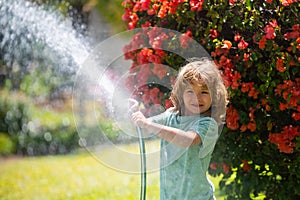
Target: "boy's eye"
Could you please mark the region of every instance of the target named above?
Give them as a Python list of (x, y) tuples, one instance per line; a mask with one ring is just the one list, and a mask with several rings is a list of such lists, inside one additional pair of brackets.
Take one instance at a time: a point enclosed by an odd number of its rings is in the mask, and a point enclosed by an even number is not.
[(189, 93), (194, 93), (194, 90), (190, 89), (186, 89), (186, 92)]
[(205, 94), (209, 94), (209, 92), (207, 91), (203, 91), (200, 93)]

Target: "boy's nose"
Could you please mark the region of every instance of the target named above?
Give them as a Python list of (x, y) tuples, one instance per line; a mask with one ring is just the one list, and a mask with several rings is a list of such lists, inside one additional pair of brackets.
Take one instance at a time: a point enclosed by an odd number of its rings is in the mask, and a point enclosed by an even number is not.
[(201, 94), (197, 94), (196, 97), (198, 100), (198, 101), (202, 99), (202, 95)]

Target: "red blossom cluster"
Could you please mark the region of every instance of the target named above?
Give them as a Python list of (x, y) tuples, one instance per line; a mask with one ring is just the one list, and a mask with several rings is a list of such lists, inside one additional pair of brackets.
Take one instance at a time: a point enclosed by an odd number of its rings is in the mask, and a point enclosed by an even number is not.
[(256, 84), (253, 82), (247, 82), (249, 83), (244, 82), (246, 83), (241, 83), (241, 91), (244, 93), (248, 93), (249, 98), (250, 97), (253, 97), (253, 99), (257, 99), (259, 92), (255, 89), (254, 85)]
[(256, 129), (256, 123), (254, 114), (255, 110), (254, 108), (250, 107), (249, 111), (250, 109), (249, 115), (248, 115), (250, 120), (248, 124), (245, 125), (244, 123), (240, 128), (241, 131), (243, 132), (247, 130), (248, 129), (252, 132), (254, 132)]
[[(270, 86), (270, 79), (266, 78), (258, 79), (257, 70), (258, 66), (265, 71), (259, 72), (269, 74), (264, 76), (280, 76), (287, 80), (286, 74), (295, 71), (300, 61), (298, 54), (300, 47), (300, 28), (299, 21), (292, 22), (288, 28), (281, 19), (272, 17), (264, 19), (254, 25), (259, 29), (237, 27), (231, 36), (225, 39), (220, 26), (199, 27), (204, 32), (199, 32), (196, 24), (188, 15), (185, 22), (183, 12), (198, 17), (204, 15), (203, 9), (210, 13), (209, 5), (203, 0), (124, 0), (123, 5), (125, 9), (123, 20), (127, 22), (128, 30), (139, 27), (146, 29), (143, 33), (137, 33), (132, 39), (131, 43), (124, 48), (125, 58), (133, 60), (132, 72), (138, 75), (127, 82), (134, 86), (141, 82), (147, 82), (148, 77), (155, 76), (159, 79), (164, 79), (168, 73), (162, 65), (165, 61), (167, 53), (161, 50), (163, 43), (172, 39), (173, 35), (166, 34), (156, 26), (167, 27), (173, 23), (181, 22), (179, 31), (183, 33), (179, 39), (182, 49), (188, 49), (190, 41), (198, 40), (209, 49), (212, 57), (220, 70), (225, 84), (231, 93), (232, 98), (237, 98), (245, 100), (247, 105), (243, 105), (241, 112), (239, 105), (232, 103), (227, 109), (226, 126), (233, 131), (245, 132), (247, 131), (254, 132), (261, 128), (255, 119), (259, 113), (272, 114), (277, 108), (282, 112), (287, 110), (292, 111), (291, 117), (296, 121), (300, 121), (299, 90), (299, 78), (285, 81), (274, 86), (272, 95), (264, 94)], [(138, 89), (140, 97), (148, 105), (157, 101), (161, 94), (155, 93), (152, 87)], [(271, 0), (265, 0), (264, 6), (278, 6), (284, 8), (298, 2), (293, 0), (285, 0), (278, 2)], [(244, 1), (230, 0), (226, 3), (229, 9), (240, 9)], [(250, 10), (251, 23), (255, 23), (256, 18), (255, 10)], [(273, 94), (282, 98), (282, 102), (274, 103)], [(166, 99), (165, 106), (171, 106), (170, 101)], [(147, 27), (155, 26), (151, 31), (147, 31)], [(266, 129), (271, 132), (272, 125)], [(260, 4), (254, 1), (250, 4)], [(171, 83), (174, 77), (169, 77)], [(262, 64), (265, 58), (267, 63)], [(246, 161), (243, 166), (247, 166)], [(209, 16), (206, 20), (210, 20)]]
[(184, 49), (188, 48), (189, 44), (189, 41), (190, 43), (193, 39), (191, 38), (193, 38), (192, 33), (190, 30), (188, 30), (180, 36), (180, 43), (182, 48)]
[[(211, 52), (214, 58), (216, 63), (223, 72), (223, 77), (225, 85), (233, 90), (239, 90), (254, 99), (258, 99), (259, 92), (255, 87), (255, 82), (242, 82), (242, 75), (235, 68), (235, 63), (241, 59), (239, 55), (232, 56), (231, 51), (233, 44), (229, 40), (224, 40), (221, 44), (217, 45), (215, 51)], [(262, 106), (265, 107), (266, 112), (272, 109), (268, 104), (268, 99), (263, 99), (261, 104), (258, 104), (256, 109), (251, 107), (249, 113), (249, 118), (250, 120), (248, 124), (239, 125), (239, 112), (231, 105), (227, 110), (226, 125), (232, 130), (236, 130), (240, 127), (242, 133), (248, 129), (253, 133), (256, 129), (256, 125), (254, 111)], [(279, 84), (276, 90), (276, 94), (282, 93), (287, 103), (280, 103), (280, 110), (282, 111), (288, 108), (294, 107), (296, 110), (300, 110), (298, 103), (300, 90), (298, 85), (298, 78), (295, 83), (291, 84), (292, 81), (285, 81), (284, 84)], [(274, 40), (276, 36), (276, 31), (281, 31), (276, 20), (271, 20), (263, 29), (264, 32), (262, 37), (258, 43), (259, 49), (264, 49), (267, 40)], [(286, 63), (287, 61), (288, 54), (284, 53), (280, 53), (276, 59), (276, 67), (277, 71), (283, 73), (286, 69), (286, 65), (293, 66), (294, 62)], [(297, 44), (290, 44), (299, 49), (299, 32), (300, 26), (297, 24), (292, 27), (292, 31), (283, 35), (286, 40), (293, 40)], [(233, 39), (236, 43), (239, 50), (246, 50), (249, 45), (244, 39), (242, 35), (236, 32)], [(247, 65), (252, 53), (250, 52), (243, 53), (243, 60), (246, 67)], [(210, 37), (213, 39), (218, 37), (218, 31), (211, 29), (210, 32)], [(296, 120), (300, 119), (299, 111), (292, 113), (292, 117)], [(256, 34), (254, 34), (252, 38), (254, 43), (256, 43)]]
[(278, 84), (275, 90), (275, 94), (282, 97), (284, 101), (279, 103), (279, 108), (282, 112), (283, 111), (287, 109), (290, 109), (294, 111), (292, 115), (295, 121), (299, 121), (300, 119), (300, 107), (299, 103), (300, 99), (300, 78), (297, 78), (294, 82), (290, 80), (286, 80), (282, 83), (284, 84)]
[(273, 20), (267, 24), (263, 30), (264, 30), (264, 34), (262, 38), (260, 39), (259, 44), (259, 48), (261, 49), (265, 49), (266, 45), (267, 38), (268, 40), (272, 40), (276, 38), (275, 30), (278, 29), (278, 25), (276, 20)]
[(218, 37), (218, 33), (217, 30), (213, 29), (210, 29), (210, 38), (213, 39), (217, 38)]
[(204, 0), (190, 0), (190, 2), (191, 10), (196, 11), (201, 11), (202, 9), (202, 5), (203, 7)]
[[(293, 3), (295, 3), (299, 1), (297, 0), (282, 0), (281, 3), (283, 6), (288, 6), (292, 4)], [(270, 4), (274, 1), (272, 0), (266, 0), (264, 1)]]
[(250, 172), (251, 170), (251, 166), (250, 166), (248, 161), (246, 160), (242, 160), (243, 166), (242, 164), (242, 168), (245, 172), (246, 171)]
[[(168, 14), (176, 14), (177, 9), (179, 5), (185, 2), (187, 2), (187, 0), (142, 0), (138, 1), (134, 0), (125, 0), (122, 2), (122, 6), (125, 7), (125, 11), (122, 17), (123, 20), (127, 22), (127, 28), (130, 30), (136, 28), (139, 18), (137, 14), (137, 12), (143, 12), (147, 13), (147, 15), (151, 16), (155, 15), (160, 18), (164, 18)], [(204, 0), (192, 0), (191, 2), (190, 0), (191, 10), (201, 10)], [(145, 22), (149, 24), (149, 21)]]
[(230, 170), (230, 166), (228, 164), (224, 163), (214, 163), (216, 162), (210, 164), (210, 169), (215, 170), (222, 168), (220, 169), (222, 169), (224, 174), (228, 174)]
[(163, 104), (170, 107), (171, 106), (169, 101), (163, 102), (162, 101), (164, 93), (160, 91), (157, 87), (150, 87), (147, 85), (152, 83), (148, 81), (151, 76), (153, 80), (161, 80), (167, 77), (171, 83), (175, 80), (175, 77), (166, 75), (169, 73), (169, 69), (162, 64), (164, 58), (167, 54), (162, 48), (164, 41), (174, 36), (171, 32), (167, 33), (163, 31), (158, 27), (153, 27), (149, 29), (145, 27), (139, 32), (134, 34), (130, 43), (124, 46), (123, 50), (125, 59), (132, 60), (132, 66), (129, 72), (135, 76), (128, 76), (126, 80), (126, 86), (130, 91), (134, 91), (132, 95), (143, 102), (145, 107), (144, 112), (147, 116), (152, 111), (146, 110), (156, 104)]
[(292, 4), (292, 3), (296, 3), (299, 1), (297, 0), (283, 0), (281, 1), (283, 6), (288, 6)]
[(226, 114), (227, 112), (226, 119), (226, 126), (232, 130), (238, 130), (240, 127), (240, 131), (244, 132), (248, 129), (252, 132), (254, 132), (256, 129), (256, 123), (254, 114), (255, 110), (255, 109), (251, 107), (249, 110), (249, 123), (247, 124), (242, 124), (241, 127), (239, 121), (240, 119), (239, 114), (237, 110), (232, 106), (229, 106), (227, 109)]
[(281, 132), (282, 133), (278, 133), (274, 134), (273, 133), (269, 134), (269, 141), (277, 145), (280, 152), (289, 153), (293, 153), (293, 148), (294, 148), (296, 144), (293, 141), (295, 137), (300, 136), (300, 126), (293, 127), (292, 125), (288, 126), (285, 126)]
[(227, 112), (226, 119), (226, 123), (227, 127), (231, 129), (232, 130), (237, 130), (239, 127), (239, 122), (238, 122), (240, 118), (239, 117), (238, 111), (234, 108), (232, 107), (234, 106), (229, 106), (227, 109), (226, 114)]

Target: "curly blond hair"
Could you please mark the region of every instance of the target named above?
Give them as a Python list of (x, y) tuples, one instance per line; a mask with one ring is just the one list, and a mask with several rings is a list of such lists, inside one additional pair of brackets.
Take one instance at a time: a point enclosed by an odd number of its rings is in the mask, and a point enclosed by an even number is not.
[(220, 125), (224, 124), (226, 112), (227, 98), (227, 91), (222, 79), (220, 72), (214, 62), (206, 58), (197, 59), (199, 58), (194, 58), (191, 60), (189, 60), (189, 63), (182, 67), (180, 70), (172, 90), (170, 98), (174, 106), (173, 111), (178, 112), (180, 116), (184, 113), (183, 92), (188, 85), (192, 85), (196, 83), (202, 86), (208, 88), (212, 99), (212, 104), (209, 114), (205, 113), (215, 119), (218, 124)]

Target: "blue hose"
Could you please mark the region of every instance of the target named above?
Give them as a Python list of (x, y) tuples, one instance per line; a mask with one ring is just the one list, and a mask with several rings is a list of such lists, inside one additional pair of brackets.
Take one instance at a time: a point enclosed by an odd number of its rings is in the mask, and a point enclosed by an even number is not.
[(146, 160), (145, 149), (145, 145), (143, 137), (141, 128), (139, 127), (137, 127), (137, 131), (139, 139), (140, 159), (141, 157), (141, 179), (140, 196), (140, 200), (145, 200), (146, 198)]

